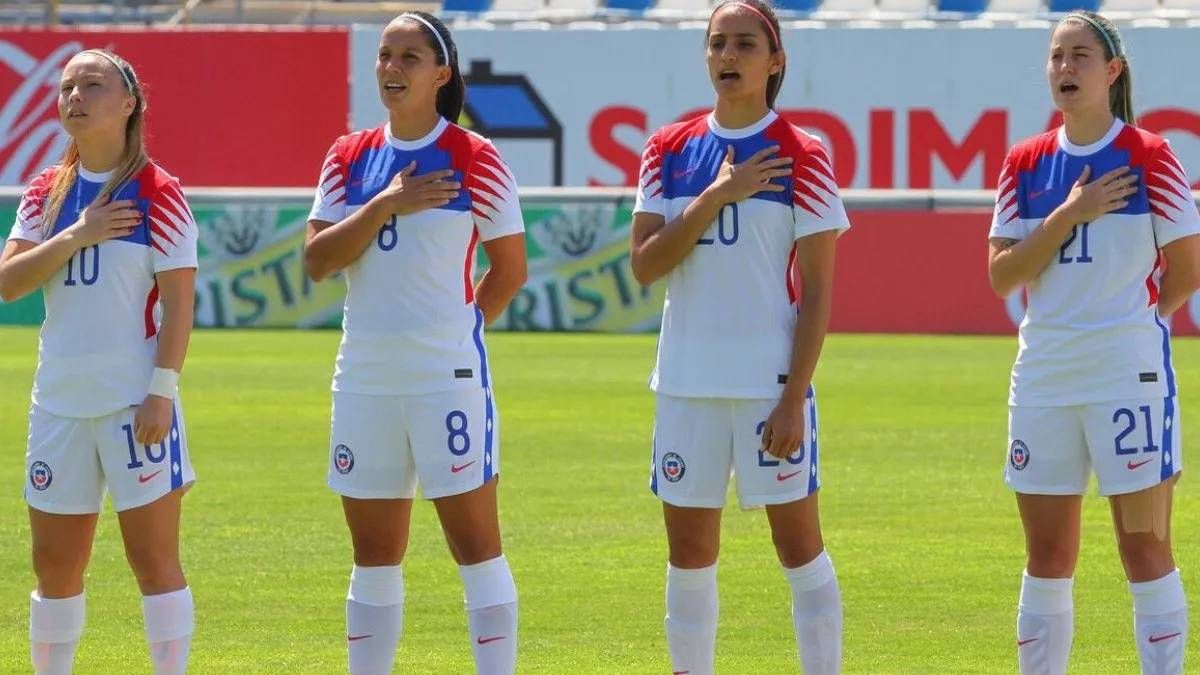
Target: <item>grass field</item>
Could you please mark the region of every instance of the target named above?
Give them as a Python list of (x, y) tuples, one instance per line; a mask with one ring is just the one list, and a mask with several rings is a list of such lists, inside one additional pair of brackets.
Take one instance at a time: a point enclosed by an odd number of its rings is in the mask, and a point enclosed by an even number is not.
[[(1013, 338), (837, 336), (829, 339), (817, 378), (821, 410), (822, 506), (827, 545), (838, 569), (846, 608), (845, 673), (1015, 673), (1014, 609), (1023, 561), (1022, 540), (1012, 497), (1002, 482), (1007, 373), (1016, 347)], [(506, 548), (521, 595), (521, 673), (664, 673), (669, 671), (662, 625), (666, 554), (658, 503), (646, 488), (653, 398), (643, 385), (653, 359), (653, 336), (492, 335), (489, 341), (503, 426), (501, 506)], [(344, 673), (343, 604), (350, 566), (349, 543), (336, 497), (325, 488), (330, 378), (337, 332), (196, 332), (182, 385), (192, 456), (200, 480), (185, 502), (183, 552), (198, 614), (191, 673)], [(763, 513), (726, 510), (720, 572), (722, 613), (718, 641), (718, 671), (728, 674), (797, 672), (786, 585), (774, 556)], [(28, 526), (21, 494), (28, 394), (36, 353), (36, 331), (0, 328), (0, 485), (0, 672), (27, 672), (27, 610), (33, 580), (28, 561)], [(397, 673), (468, 673), (472, 670), (459, 582), (429, 504), (417, 505), (406, 568), (406, 622)], [(1076, 632), (1072, 674), (1137, 673), (1128, 598), (1104, 502), (1093, 496), (1086, 501), (1083, 550), (1076, 586)], [(137, 589), (124, 561), (112, 511), (103, 515), (88, 579), (88, 625), (79, 651), (77, 673), (149, 673)], [(1177, 559), (1194, 594), (1200, 553), (1200, 504), (1186, 478), (1176, 498)], [(1178, 340), (1175, 349), (1184, 409), (1190, 411), (1200, 388), (1200, 341)], [(1184, 445), (1195, 448), (1197, 423), (1189, 418)], [(1199, 640), (1192, 640), (1190, 663), (1200, 668)]]

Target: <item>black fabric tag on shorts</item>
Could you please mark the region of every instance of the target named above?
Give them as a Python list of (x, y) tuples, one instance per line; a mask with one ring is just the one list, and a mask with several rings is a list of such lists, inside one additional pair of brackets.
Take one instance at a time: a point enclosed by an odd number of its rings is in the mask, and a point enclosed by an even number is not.
[(1139, 374), (1139, 381), (1143, 383), (1154, 383), (1158, 381), (1158, 374), (1155, 372), (1144, 372)]
[(785, 374), (779, 374), (777, 378), (777, 384), (786, 384), (788, 380), (788, 376)]
[(468, 379), (473, 377), (473, 370), (470, 368), (460, 368), (454, 370), (454, 375), (456, 379)]

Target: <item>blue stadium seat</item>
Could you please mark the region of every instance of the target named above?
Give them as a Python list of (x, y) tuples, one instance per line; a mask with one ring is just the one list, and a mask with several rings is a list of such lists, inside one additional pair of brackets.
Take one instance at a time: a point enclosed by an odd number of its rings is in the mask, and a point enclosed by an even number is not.
[(823, 0), (776, 0), (773, 6), (783, 14), (801, 14), (813, 12), (819, 8)]
[(606, 0), (603, 5), (607, 9), (634, 12), (643, 12), (653, 7), (656, 0)]
[(982, 13), (987, 8), (988, 0), (938, 0), (937, 9), (940, 12), (947, 12), (971, 14), (975, 14)]
[(1098, 11), (1100, 7), (1100, 0), (1049, 0), (1048, 11), (1052, 13), (1064, 13), (1079, 9), (1091, 11)]
[(444, 0), (441, 12), (481, 13), (489, 9), (492, 4), (492, 0)]

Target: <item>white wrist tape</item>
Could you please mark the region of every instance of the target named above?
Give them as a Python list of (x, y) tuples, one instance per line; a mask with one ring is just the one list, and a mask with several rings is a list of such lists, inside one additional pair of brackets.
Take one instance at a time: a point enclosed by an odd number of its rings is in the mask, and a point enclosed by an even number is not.
[(148, 394), (162, 397), (173, 400), (176, 396), (179, 377), (179, 373), (173, 370), (165, 368), (155, 368), (148, 386)]

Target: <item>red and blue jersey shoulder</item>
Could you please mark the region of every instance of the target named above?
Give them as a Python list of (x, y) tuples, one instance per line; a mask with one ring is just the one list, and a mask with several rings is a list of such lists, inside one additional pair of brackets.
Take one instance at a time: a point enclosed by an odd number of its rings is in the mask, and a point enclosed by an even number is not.
[[(1060, 152), (1056, 131), (1051, 131), (1020, 141), (1010, 149), (1002, 167), (997, 189), (997, 222), (1002, 225), (1020, 218), (1031, 218), (1028, 195), (1032, 176), (1037, 173), (1038, 167), (1049, 162)], [(1056, 208), (1060, 201), (1051, 208)]]
[(1190, 220), (1194, 203), (1185, 171), (1165, 138), (1141, 129), (1127, 125), (1112, 143), (1118, 150), (1128, 155), (1130, 168), (1139, 176), (1139, 191), (1135, 198), (1144, 200), (1146, 211), (1176, 223), (1182, 217)]
[[(174, 250), (183, 247), (194, 247), (198, 235), (197, 226), (178, 180), (151, 161), (137, 173), (127, 186), (119, 190), (115, 198), (135, 198), (145, 217), (145, 233), (142, 242), (162, 254), (172, 255)], [(130, 197), (123, 196), (127, 191), (131, 192)]]
[[(373, 129), (361, 130), (339, 137), (331, 147), (323, 162), (319, 182), (319, 189), (327, 206), (346, 205), (348, 200), (352, 172), (359, 175), (358, 186), (362, 185), (362, 175), (370, 165), (370, 158), (386, 145), (384, 125)], [(366, 203), (365, 200), (348, 203)], [(356, 194), (356, 198), (361, 198), (361, 194)]]
[(689, 175), (684, 171), (669, 172), (664, 169), (687, 164), (697, 145), (709, 132), (706, 114), (694, 118), (664, 126), (653, 133), (647, 143), (640, 169), (639, 183), (644, 195), (650, 200), (662, 197), (671, 198), (686, 195), (694, 191), (697, 196), (696, 186), (702, 190), (707, 184), (697, 186), (694, 178), (697, 173), (709, 174), (694, 169)]
[(765, 129), (765, 136), (771, 143), (780, 147), (778, 156), (793, 158), (790, 193), (781, 193), (782, 197), (790, 199), (793, 206), (824, 218), (833, 208), (833, 202), (839, 199), (832, 159), (820, 139), (789, 123), (781, 117)]
[(478, 134), (454, 124), (449, 124), (434, 145), (449, 156), (449, 167), (455, 171), (455, 178), (464, 186), (458, 198), (442, 208), (457, 210), (470, 210), (476, 218), (495, 223), (506, 216), (500, 215), (518, 206), (517, 185), (515, 178), (490, 140)]

